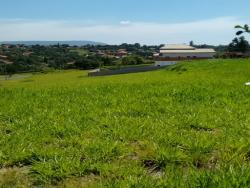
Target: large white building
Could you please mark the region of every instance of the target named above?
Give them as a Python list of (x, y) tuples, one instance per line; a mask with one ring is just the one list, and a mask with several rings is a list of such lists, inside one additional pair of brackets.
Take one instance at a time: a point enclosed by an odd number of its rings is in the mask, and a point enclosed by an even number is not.
[(214, 57), (216, 53), (214, 49), (199, 49), (188, 45), (182, 44), (169, 44), (164, 46), (160, 49), (160, 53), (155, 57), (156, 59), (156, 64), (157, 66), (166, 65), (174, 61), (190, 59), (207, 59), (212, 58)]
[(166, 45), (161, 48), (160, 51), (160, 55), (161, 57), (178, 58), (213, 58), (215, 54), (216, 53), (214, 49), (198, 49), (194, 47), (188, 45), (180, 44), (169, 44), (171, 45)]

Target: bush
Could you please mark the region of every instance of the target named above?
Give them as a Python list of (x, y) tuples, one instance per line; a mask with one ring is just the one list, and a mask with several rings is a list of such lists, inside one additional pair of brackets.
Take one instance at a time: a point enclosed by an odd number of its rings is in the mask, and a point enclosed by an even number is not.
[(128, 56), (123, 58), (122, 57), (121, 64), (124, 65), (135, 65), (144, 64), (145, 62), (143, 58), (139, 56)]

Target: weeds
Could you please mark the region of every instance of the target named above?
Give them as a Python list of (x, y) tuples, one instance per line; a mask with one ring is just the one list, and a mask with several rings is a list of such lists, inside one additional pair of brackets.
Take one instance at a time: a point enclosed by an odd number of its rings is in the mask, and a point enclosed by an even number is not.
[(165, 69), (152, 72), (104, 77), (88, 78), (85, 71), (69, 71), (44, 74), (33, 74), (30, 79), (23, 78), (5, 81), (0, 80), (0, 187), (17, 187), (21, 184), (33, 187), (49, 186), (82, 187), (249, 187), (250, 181), (249, 144), (250, 126), (250, 88), (243, 85), (250, 80), (250, 60), (209, 60), (208, 61), (184, 62)]

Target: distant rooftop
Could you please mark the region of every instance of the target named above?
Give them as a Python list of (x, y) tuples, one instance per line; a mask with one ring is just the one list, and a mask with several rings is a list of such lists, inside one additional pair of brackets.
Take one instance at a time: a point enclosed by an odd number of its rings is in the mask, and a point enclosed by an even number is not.
[(215, 50), (210, 48), (209, 49), (201, 48), (196, 48), (188, 45), (182, 44), (168, 44), (164, 46), (160, 49), (160, 53), (168, 54), (175, 53), (215, 53)]
[(180, 49), (182, 50), (160, 50), (160, 52), (165, 54), (180, 53), (215, 53), (215, 50), (213, 49), (196, 49), (194, 48), (193, 50), (187, 49), (189, 50)]
[(160, 49), (162, 50), (194, 50), (195, 48), (196, 47), (188, 46), (190, 45), (180, 44), (167, 44)]

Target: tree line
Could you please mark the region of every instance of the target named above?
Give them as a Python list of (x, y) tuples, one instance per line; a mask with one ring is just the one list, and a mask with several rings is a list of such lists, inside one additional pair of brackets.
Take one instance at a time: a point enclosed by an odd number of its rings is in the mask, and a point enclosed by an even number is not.
[[(56, 69), (93, 69), (105, 66), (126, 65), (134, 65), (141, 64), (152, 63), (152, 54), (157, 50), (158, 46), (142, 46), (137, 43), (135, 44), (110, 45), (88, 45), (80, 47), (76, 46), (62, 45), (43, 46), (37, 45), (30, 46), (20, 45), (0, 45), (0, 54), (8, 57), (8, 62), (6, 65), (6, 61), (0, 57), (0, 74), (13, 74), (17, 72), (35, 72), (39, 71), (41, 72), (52, 71)], [(100, 51), (107, 51), (111, 53), (115, 52), (120, 49), (123, 49), (128, 52), (128, 55), (119, 58), (111, 55), (101, 55), (97, 53)]]

